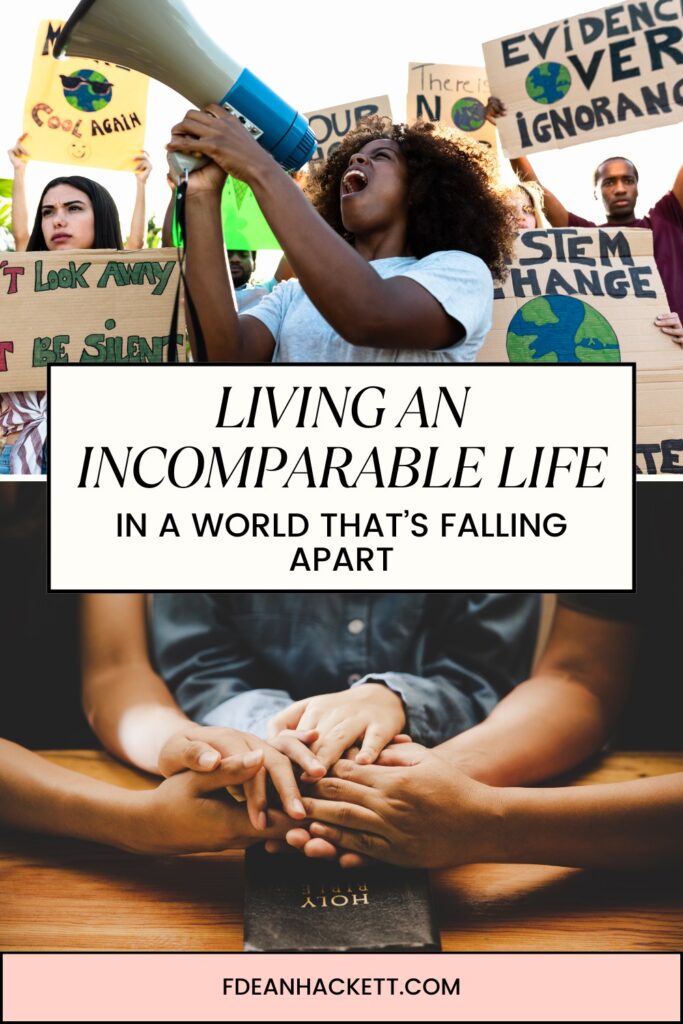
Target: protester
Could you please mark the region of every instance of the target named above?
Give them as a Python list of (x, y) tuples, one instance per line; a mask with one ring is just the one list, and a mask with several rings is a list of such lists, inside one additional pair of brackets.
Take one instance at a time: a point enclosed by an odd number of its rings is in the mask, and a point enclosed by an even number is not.
[[(12, 189), (12, 234), (14, 238), (16, 251), (21, 252), (26, 251), (29, 238), (29, 225), (25, 183), (26, 170), (30, 155), (23, 144), (26, 137), (26, 132), (7, 153), (14, 170)], [(137, 250), (145, 247), (146, 239), (145, 201), (146, 185), (153, 167), (146, 151), (142, 151), (135, 159), (136, 195), (129, 236), (125, 244), (117, 247), (129, 250)]]
[(228, 262), (237, 304), (238, 312), (242, 312), (259, 302), (263, 297), (269, 293), (266, 288), (252, 284), (251, 279), (255, 269), (256, 252), (247, 250), (231, 250), (226, 250)]
[[(472, 361), (490, 328), (493, 293), (491, 275), (504, 276), (512, 244), (512, 231), (504, 204), (491, 187), (489, 158), (481, 146), (437, 131), (432, 124), (392, 125), (384, 118), (369, 118), (346, 137), (308, 189), (314, 205), (234, 117), (216, 104), (203, 111), (191, 111), (173, 131), (169, 151), (204, 153), (212, 162), (189, 175), (187, 206), (188, 281), (211, 361)], [(251, 187), (297, 278), (285, 283), (243, 317), (236, 317), (222, 255), (220, 196), (226, 173), (231, 173)]]
[[(636, 217), (636, 205), (638, 197), (638, 171), (632, 161), (620, 156), (615, 156), (602, 161), (594, 171), (593, 182), (596, 197), (601, 199), (606, 212), (606, 221), (601, 227), (645, 228), (653, 232), (654, 257), (672, 311), (663, 312), (656, 317), (655, 324), (678, 344), (683, 344), (683, 201), (683, 166), (679, 169), (671, 190), (658, 200), (645, 217)], [(558, 197), (541, 184), (527, 157), (518, 157), (510, 162), (523, 182), (537, 182), (543, 190), (547, 217), (552, 227), (598, 227), (595, 223), (568, 211)], [(506, 114), (506, 108), (498, 98), (492, 97), (487, 107), (489, 121)]]
[(506, 202), (513, 215), (515, 226), (518, 231), (529, 230), (535, 228), (544, 229), (548, 226), (543, 213), (543, 192), (535, 182), (524, 182), (518, 181), (516, 185), (502, 190)]
[[(79, 249), (123, 249), (117, 209), (112, 198), (100, 184), (81, 176), (56, 177), (46, 185), (40, 198), (33, 228), (26, 245), (27, 252), (56, 251), (66, 252)], [(42, 391), (0, 393), (0, 474), (38, 474), (46, 472), (46, 454), (45, 443), (47, 427), (46, 393)]]

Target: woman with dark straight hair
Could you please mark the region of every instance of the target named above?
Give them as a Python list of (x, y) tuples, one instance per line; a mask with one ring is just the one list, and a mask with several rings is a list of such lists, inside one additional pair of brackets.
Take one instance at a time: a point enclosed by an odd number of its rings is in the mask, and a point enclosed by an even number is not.
[[(54, 178), (44, 187), (39, 203), (33, 229), (27, 244), (27, 251), (65, 251), (89, 249), (123, 249), (118, 213), (113, 199), (105, 188), (88, 178), (77, 175)], [(46, 430), (46, 395), (44, 391), (0, 393), (0, 474), (38, 474), (46, 472), (45, 446)]]
[[(57, 177), (46, 184), (41, 195), (32, 231), (27, 244), (27, 251), (41, 251), (68, 248), (124, 249), (117, 208), (110, 193), (95, 181), (79, 175)], [(89, 200), (92, 214), (93, 240), (90, 245), (71, 245), (53, 244), (52, 239), (55, 234), (68, 236), (68, 231), (55, 232), (51, 230), (55, 215), (53, 200), (59, 196), (48, 196), (48, 193), (63, 187), (83, 193)], [(78, 205), (78, 201), (71, 200), (70, 213), (87, 212), (87, 204)], [(90, 217), (88, 212), (87, 218), (89, 227)], [(78, 234), (76, 241), (83, 239)]]

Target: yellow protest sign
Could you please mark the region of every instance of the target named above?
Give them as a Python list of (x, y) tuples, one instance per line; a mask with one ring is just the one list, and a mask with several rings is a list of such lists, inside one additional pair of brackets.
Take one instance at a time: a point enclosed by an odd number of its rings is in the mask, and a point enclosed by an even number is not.
[(507, 105), (507, 115), (498, 122), (504, 153), (512, 158), (547, 149), (558, 148), (664, 125), (683, 119), (683, 15), (680, 4), (662, 0), (643, 0), (637, 3), (619, 4), (484, 43), (483, 49), (491, 92)]
[(56, 60), (52, 54), (62, 21), (45, 21), (40, 24), (37, 36), (32, 73), (25, 104), (23, 130), (28, 135), (23, 144), (32, 159), (64, 164), (125, 170), (135, 170), (134, 157), (144, 148), (148, 79), (138, 72), (102, 61), (74, 57)]
[[(478, 362), (520, 362), (586, 364), (632, 362), (636, 364), (637, 394), (636, 470), (642, 474), (683, 473), (683, 350), (654, 325), (655, 316), (669, 308), (653, 255), (652, 232), (642, 229), (602, 229), (566, 228), (546, 231), (534, 229), (519, 234), (514, 259), (505, 282), (494, 290), (493, 326), (478, 355)], [(577, 415), (580, 415), (580, 372), (577, 379)]]
[(489, 95), (489, 89), (485, 68), (427, 63), (410, 63), (408, 74), (407, 117), (409, 123), (419, 118), (453, 127), (495, 149), (496, 143), (496, 130), (485, 118), (485, 109)]
[[(119, 252), (114, 250), (82, 250), (62, 252), (7, 253), (0, 265), (0, 392), (46, 389), (47, 365), (66, 363), (159, 363), (168, 361), (169, 332), (178, 279), (176, 249), (155, 249)], [(176, 339), (180, 359), (182, 354), (184, 324), (180, 322)]]
[(388, 96), (381, 96), (368, 99), (355, 101), (306, 113), (311, 129), (314, 133), (317, 141), (317, 149), (310, 161), (315, 164), (326, 160), (339, 146), (344, 138), (363, 118), (377, 114), (392, 117), (390, 102)]

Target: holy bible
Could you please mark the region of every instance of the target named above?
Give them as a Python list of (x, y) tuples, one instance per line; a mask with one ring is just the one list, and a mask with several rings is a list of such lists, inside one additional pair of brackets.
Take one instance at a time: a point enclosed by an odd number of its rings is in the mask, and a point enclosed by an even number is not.
[(260, 845), (246, 852), (244, 948), (250, 951), (385, 951), (440, 951), (441, 945), (430, 896), (427, 872), (382, 865), (350, 871), (328, 861), (315, 860), (299, 855), (268, 855)]

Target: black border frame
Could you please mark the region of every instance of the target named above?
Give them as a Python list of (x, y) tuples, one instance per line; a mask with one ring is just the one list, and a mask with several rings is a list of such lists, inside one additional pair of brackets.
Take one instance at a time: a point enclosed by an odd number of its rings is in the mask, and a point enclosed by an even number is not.
[[(492, 366), (505, 367), (513, 371), (517, 367), (533, 367), (535, 371), (554, 370), (557, 364), (512, 363), (502, 362), (461, 364), (426, 361), (366, 364), (341, 362), (311, 363), (258, 363), (248, 362), (236, 364), (242, 366), (343, 366), (374, 366), (411, 368), (415, 366), (429, 366), (443, 370), (460, 366), (476, 369)], [(623, 590), (586, 590), (585, 593), (633, 593), (637, 590), (636, 567), (637, 553), (636, 474), (635, 465), (631, 483), (631, 505), (632, 523), (631, 546), (631, 588)], [(82, 593), (75, 589), (60, 589), (52, 587), (52, 525), (51, 476), (48, 463), (47, 486), (47, 593)], [(635, 453), (636, 443), (636, 405), (637, 397), (636, 364), (631, 361), (617, 365), (631, 369), (632, 414), (631, 425), (631, 448)], [(350, 592), (350, 589), (324, 589), (294, 586), (284, 589), (258, 590), (263, 593), (287, 593), (293, 589), (299, 592), (329, 594)], [(509, 593), (550, 592), (561, 594), (571, 592), (566, 589), (558, 590), (551, 586), (536, 588), (528, 586), (505, 591)], [(47, 428), (49, 441), (51, 434), (51, 373), (54, 363), (47, 366), (48, 376)], [(617, 364), (596, 363), (592, 364), (559, 364), (576, 370), (597, 368), (609, 371)], [(402, 593), (470, 593), (457, 587), (452, 589), (426, 590), (403, 590)], [(125, 364), (114, 363), (106, 365), (124, 369), (134, 368), (139, 371), (142, 366), (171, 366), (171, 364)], [(124, 589), (87, 590), (92, 593), (127, 593), (141, 588), (129, 587)], [(396, 588), (360, 588), (366, 593), (392, 593)], [(209, 365), (213, 367), (234, 368), (234, 363), (186, 364), (186, 366)], [(220, 589), (215, 593), (238, 593), (246, 591), (244, 587)], [(184, 588), (173, 593), (203, 593), (205, 588)], [(74, 369), (93, 364), (61, 364)], [(162, 593), (166, 591), (142, 589), (147, 593)]]

